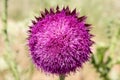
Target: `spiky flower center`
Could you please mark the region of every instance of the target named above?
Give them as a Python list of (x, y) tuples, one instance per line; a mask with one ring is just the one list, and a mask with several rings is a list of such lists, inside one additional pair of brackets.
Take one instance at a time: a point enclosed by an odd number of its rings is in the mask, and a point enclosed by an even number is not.
[(37, 21), (33, 21), (33, 24), (30, 30), (28, 31), (30, 32), (29, 39), (29, 45), (33, 61), (38, 67), (47, 72), (58, 74), (66, 74), (72, 71), (75, 71), (77, 67), (78, 68), (82, 66), (82, 63), (86, 62), (89, 59), (90, 55), (91, 52), (90, 47), (93, 43), (93, 41), (91, 41), (91, 34), (89, 33), (90, 27), (90, 25), (85, 23), (86, 16), (78, 17), (78, 14), (76, 13), (76, 9), (75, 9), (71, 12), (68, 7), (66, 8), (64, 8), (60, 11), (58, 7), (57, 6), (56, 11), (55, 13), (53, 9), (50, 9), (50, 13), (46, 8), (44, 14), (42, 11), (41, 16), (43, 17), (36, 17)]

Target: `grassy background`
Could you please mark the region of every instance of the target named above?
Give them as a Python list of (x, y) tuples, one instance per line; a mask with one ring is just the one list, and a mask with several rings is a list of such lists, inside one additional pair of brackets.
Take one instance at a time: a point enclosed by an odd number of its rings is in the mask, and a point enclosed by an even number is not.
[[(101, 46), (109, 46), (110, 42), (114, 39), (114, 36), (116, 36), (117, 32), (120, 27), (120, 4), (119, 6), (120, 1), (118, 0), (8, 0), (8, 33), (10, 42), (10, 46), (12, 51), (9, 53), (12, 59), (8, 60), (6, 60), (6, 56), (5, 55), (6, 51), (5, 47), (4, 36), (2, 33), (3, 27), (1, 19), (0, 22), (0, 80), (14, 80), (14, 76), (13, 73), (14, 73), (20, 77), (20, 80), (58, 80), (58, 77), (54, 75), (55, 76), (48, 74), (47, 75), (39, 70), (37, 70), (31, 63), (31, 61), (29, 55), (28, 49), (26, 45), (27, 44), (26, 42), (28, 26), (31, 24), (31, 19), (34, 19), (34, 16), (39, 16), (40, 12), (46, 8), (48, 9), (52, 7), (54, 8), (58, 5), (59, 5), (61, 9), (63, 6), (69, 6), (72, 11), (75, 7), (80, 13), (80, 15), (85, 15), (89, 16), (87, 22), (91, 23), (93, 26), (91, 33), (95, 35), (93, 39), (96, 43), (92, 48), (94, 54), (96, 51), (96, 47), (100, 45)], [(68, 80), (102, 80), (99, 75), (90, 63), (89, 62), (83, 65), (85, 66), (76, 73), (72, 74), (65, 79)], [(110, 74), (109, 74), (112, 79), (113, 80), (120, 80), (120, 65), (115, 65), (111, 70)], [(119, 59), (120, 57), (120, 51), (119, 53), (120, 44), (119, 39), (114, 41), (117, 44), (114, 49), (114, 56), (113, 60)], [(3, 0), (0, 0), (0, 17), (2, 20), (2, 16), (3, 4), (2, 5)], [(8, 67), (12, 64), (12, 68)], [(17, 68), (13, 66), (16, 64)], [(16, 69), (17, 71), (14, 70)]]

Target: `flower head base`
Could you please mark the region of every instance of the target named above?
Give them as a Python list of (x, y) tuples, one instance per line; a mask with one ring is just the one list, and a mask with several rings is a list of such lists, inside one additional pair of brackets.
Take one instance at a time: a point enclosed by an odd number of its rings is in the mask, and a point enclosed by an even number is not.
[(29, 47), (31, 52), (32, 59), (35, 65), (39, 68), (46, 72), (52, 73), (55, 74), (68, 74), (71, 72), (73, 72), (77, 70), (75, 69), (82, 67), (82, 64), (87, 61), (89, 60), (91, 52), (90, 47), (93, 43), (91, 40), (92, 35), (89, 32), (90, 28), (90, 24), (86, 24), (85, 19), (86, 21), (86, 16), (78, 17), (78, 14), (76, 13), (76, 9), (75, 9), (71, 12), (68, 7), (64, 8), (61, 10), (60, 11), (58, 6), (56, 9), (56, 12), (52, 9), (51, 8), (49, 12), (46, 8), (44, 14), (42, 11), (41, 16), (42, 17), (36, 17), (36, 21), (32, 21), (33, 25), (30, 28), (29, 32), (30, 34), (28, 39), (29, 43)]

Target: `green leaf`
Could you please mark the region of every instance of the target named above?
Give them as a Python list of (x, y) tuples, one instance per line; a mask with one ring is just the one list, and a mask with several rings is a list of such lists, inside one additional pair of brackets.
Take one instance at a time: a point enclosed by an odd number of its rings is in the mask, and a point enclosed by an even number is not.
[(105, 54), (108, 49), (108, 47), (98, 47), (97, 50), (96, 54), (96, 58), (98, 62), (98, 64), (102, 64), (104, 59)]

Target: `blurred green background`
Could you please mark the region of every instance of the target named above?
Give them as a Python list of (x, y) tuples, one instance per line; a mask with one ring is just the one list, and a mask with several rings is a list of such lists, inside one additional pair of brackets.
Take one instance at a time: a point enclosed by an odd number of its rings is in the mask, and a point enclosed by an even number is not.
[[(66, 79), (67, 80), (107, 80), (107, 78), (103, 78), (107, 75), (110, 79), (111, 80), (120, 80), (120, 64), (119, 66), (120, 60), (120, 41), (119, 43), (120, 35), (120, 0), (8, 0), (8, 27), (7, 27), (9, 43), (8, 43), (9, 48), (6, 48), (6, 43), (4, 39), (5, 35), (3, 32), (4, 27), (2, 23), (2, 20), (4, 12), (3, 10), (4, 8), (4, 0), (0, 0), (0, 80), (58, 80), (58, 76), (49, 74), (45, 74), (45, 73), (35, 68), (31, 62), (27, 45), (27, 41), (26, 39), (28, 35), (27, 30), (30, 28), (27, 26), (31, 25), (31, 20), (34, 19), (34, 16), (38, 16), (40, 15), (40, 11), (42, 11), (46, 8), (48, 9), (52, 8), (56, 8), (57, 4), (62, 10), (62, 7), (66, 6), (70, 6), (71, 12), (75, 7), (79, 13), (80, 11), (80, 16), (85, 15), (88, 17), (87, 22), (91, 24), (92, 24), (92, 26), (91, 33), (95, 35), (96, 36), (92, 38), (95, 42), (95, 43), (92, 47), (93, 54), (94, 54), (90, 62), (85, 63), (84, 66), (75, 73), (71, 73)], [(100, 75), (103, 74), (103, 76)]]

